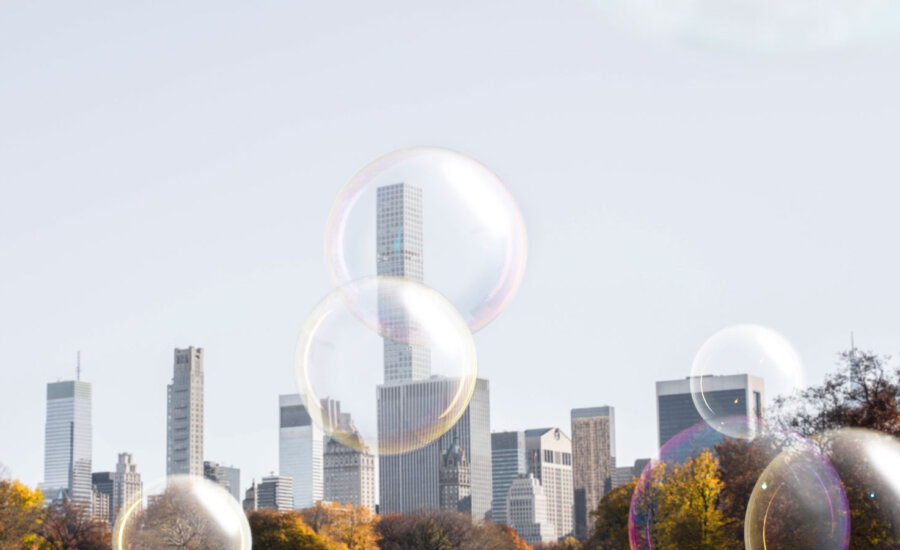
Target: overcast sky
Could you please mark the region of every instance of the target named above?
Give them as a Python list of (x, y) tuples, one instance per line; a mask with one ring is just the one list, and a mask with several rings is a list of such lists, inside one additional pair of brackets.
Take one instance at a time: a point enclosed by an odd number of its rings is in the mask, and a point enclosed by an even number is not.
[(166, 395), (174, 347), (201, 346), (206, 351), (205, 458), (241, 467), (243, 484), (277, 469), (277, 394), (294, 392), (293, 352), (303, 318), (330, 290), (322, 244), (331, 203), (347, 180), (369, 160), (403, 146), (438, 145), (469, 153), (497, 173), (518, 200), (528, 228), (530, 255), (522, 286), (508, 310), (476, 336), (482, 375), (490, 378), (492, 430), (568, 425), (571, 407), (615, 406), (620, 464), (654, 453), (656, 437), (654, 381), (688, 376), (693, 355), (708, 336), (730, 324), (750, 322), (772, 326), (794, 343), (813, 382), (831, 369), (853, 330), (861, 347), (888, 354), (900, 349), (898, 134), (900, 123), (900, 49), (895, 42), (777, 55), (692, 45), (612, 23), (588, 1), (403, 2), (42, 2), (13, 0), (0, 6), (0, 461), (29, 485), (42, 481), (46, 382), (74, 378), (76, 351), (82, 350), (83, 378), (93, 384), (93, 469), (113, 470), (117, 452), (132, 452), (146, 482), (164, 475)]

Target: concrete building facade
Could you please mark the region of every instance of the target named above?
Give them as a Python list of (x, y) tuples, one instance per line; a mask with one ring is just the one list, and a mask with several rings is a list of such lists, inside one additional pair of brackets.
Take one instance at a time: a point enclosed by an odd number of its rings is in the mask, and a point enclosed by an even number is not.
[(525, 430), (526, 442), (526, 450), (528, 473), (532, 474), (541, 484), (546, 497), (550, 522), (555, 526), (558, 539), (574, 534), (574, 494), (572, 460), (572, 446), (569, 438), (559, 427)]
[(556, 528), (550, 520), (547, 498), (540, 482), (531, 474), (517, 476), (510, 485), (507, 496), (505, 508), (507, 512), (508, 519), (507, 523), (528, 545), (536, 545), (555, 541), (558, 537)]
[(583, 541), (593, 529), (594, 519), (590, 512), (596, 509), (602, 499), (612, 488), (612, 479), (615, 468), (615, 420), (613, 407), (604, 406), (600, 407), (572, 409), (571, 414), (573, 478), (574, 492), (575, 537)]

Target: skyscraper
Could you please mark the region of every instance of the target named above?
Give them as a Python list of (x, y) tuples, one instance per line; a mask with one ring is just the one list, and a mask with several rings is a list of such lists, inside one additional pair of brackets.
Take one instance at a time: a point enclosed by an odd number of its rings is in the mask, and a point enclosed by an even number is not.
[(317, 501), (323, 500), (324, 494), (323, 452), (324, 436), (322, 429), (314, 424), (299, 394), (279, 395), (279, 475), (292, 478), (293, 505), (298, 509), (310, 507)]
[[(392, 455), (379, 455), (379, 479), (381, 512), (386, 513), (403, 513), (424, 508), (438, 508), (440, 504), (440, 468), (442, 453), (452, 445), (451, 433), (455, 430), (471, 470), (471, 498), (473, 519), (482, 520), (489, 514), (492, 494), (488, 380), (478, 379), (471, 401), (457, 424), (439, 438), (414, 451)], [(430, 410), (429, 396), (445, 395), (448, 388), (459, 382), (431, 375), (430, 352), (426, 347), (384, 338), (384, 384), (377, 388), (379, 446), (400, 434), (421, 411)], [(410, 278), (421, 283), (424, 279), (423, 189), (404, 183), (397, 183), (378, 188), (376, 210), (376, 271), (378, 275)], [(390, 296), (379, 295), (379, 320), (394, 333), (416, 330), (401, 308), (395, 306)]]
[(113, 511), (110, 517), (111, 522), (115, 522), (119, 513), (137, 498), (140, 496), (143, 487), (142, 482), (141, 475), (137, 470), (137, 466), (134, 461), (131, 453), (119, 453), (114, 480), (114, 488), (112, 502), (112, 507)]
[(240, 469), (233, 467), (225, 466), (215, 462), (209, 461), (204, 461), (204, 477), (220, 485), (234, 497), (236, 501), (241, 502), (240, 493)]
[(286, 476), (273, 476), (263, 477), (261, 484), (255, 485), (256, 495), (256, 505), (260, 509), (289, 510), (293, 508), (300, 509), (293, 500), (293, 496), (294, 492), (291, 478)]
[[(113, 524), (115, 520), (113, 504), (115, 477), (115, 472), (93, 472), (92, 479), (93, 490), (106, 496), (106, 501), (108, 508), (106, 515), (109, 523)], [(98, 502), (95, 496), (92, 514), (95, 517), (99, 517), (99, 512), (96, 508)]]
[(550, 521), (556, 528), (556, 536), (561, 538), (571, 535), (574, 529), (574, 520), (573, 515), (574, 501), (572, 461), (572, 447), (570, 439), (558, 428), (544, 428), (525, 431), (528, 472), (540, 481), (547, 499), (548, 513)]
[(510, 486), (517, 477), (526, 473), (526, 456), (524, 431), (512, 431), (510, 432), (497, 432), (491, 434), (492, 458), (492, 501), (491, 518), (494, 523), (508, 523), (506, 511), (506, 502)]
[(601, 499), (612, 487), (612, 478), (615, 467), (615, 424), (613, 407), (604, 406), (600, 407), (574, 409), (571, 411), (573, 479), (575, 494), (575, 531), (576, 537), (583, 540), (593, 529), (594, 519), (590, 512), (595, 510)]
[(557, 539), (557, 530), (550, 520), (547, 497), (541, 484), (532, 474), (517, 476), (510, 485), (504, 507), (508, 516), (507, 524), (515, 530), (518, 535), (524, 539), (527, 544), (532, 545), (553, 541)]
[(458, 437), (454, 437), (453, 444), (443, 453), (439, 475), (440, 491), (440, 509), (467, 514), (471, 514), (471, 471), (467, 459), (459, 444)]
[(203, 476), (203, 390), (204, 386), (203, 349), (190, 347), (186, 349), (174, 349), (174, 373), (172, 381), (167, 388), (167, 475), (184, 474)]
[[(704, 377), (704, 397), (713, 409), (725, 415), (732, 415), (762, 418), (764, 414), (764, 382), (762, 378), (744, 374), (736, 375)], [(692, 399), (690, 378), (656, 382), (659, 444), (660, 448), (673, 437), (685, 430), (703, 421)], [(711, 433), (709, 447), (723, 439), (716, 433)], [(680, 460), (688, 457), (680, 456), (675, 458)]]
[[(374, 513), (376, 500), (375, 481), (375, 459), (367, 447), (361, 445), (354, 448), (349, 447), (330, 437), (326, 437), (323, 460), (324, 480), (324, 500), (341, 504), (349, 504), (366, 507)], [(349, 413), (341, 413), (339, 400), (322, 399), (322, 406), (328, 419), (329, 425), (346, 434), (356, 434), (358, 443), (362, 441)]]
[(92, 505), (92, 470), (91, 384), (76, 380), (52, 383), (47, 384), (47, 407), (45, 431), (44, 480), (40, 487), (47, 498), (56, 498), (60, 491), (64, 491), (72, 501), (88, 506)]

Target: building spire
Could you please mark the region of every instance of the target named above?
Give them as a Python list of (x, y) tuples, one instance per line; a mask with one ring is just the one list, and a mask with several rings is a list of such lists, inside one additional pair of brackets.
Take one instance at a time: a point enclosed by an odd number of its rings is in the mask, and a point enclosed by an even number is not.
[(81, 350), (77, 351), (76, 368), (76, 380), (80, 382), (81, 366), (80, 356), (80, 351)]

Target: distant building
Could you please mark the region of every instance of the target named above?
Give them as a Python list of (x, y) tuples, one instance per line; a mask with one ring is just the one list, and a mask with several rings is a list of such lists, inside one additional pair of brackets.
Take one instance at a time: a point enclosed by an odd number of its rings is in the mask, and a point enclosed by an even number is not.
[(506, 509), (507, 496), (511, 485), (517, 477), (526, 473), (526, 460), (525, 435), (523, 431), (511, 431), (491, 433), (492, 461), (492, 496), (491, 519), (494, 523), (507, 524)]
[(242, 502), (242, 506), (245, 512), (249, 512), (254, 511), (258, 509), (257, 488), (255, 480), (253, 480), (250, 487), (246, 490), (244, 499)]
[[(456, 424), (440, 437), (422, 447), (406, 453), (379, 456), (380, 513), (408, 513), (422, 509), (440, 508), (440, 468), (443, 451), (449, 447), (457, 435), (471, 471), (471, 495), (472, 517), (476, 522), (489, 518), (492, 493), (489, 385), (488, 380), (478, 378), (469, 404)], [(417, 410), (427, 410), (429, 405), (423, 402), (424, 396), (446, 394), (446, 385), (455, 384), (452, 380), (441, 378), (378, 386), (379, 435), (396, 432), (408, 418), (415, 418)]]
[(571, 440), (558, 428), (544, 428), (525, 431), (528, 472), (540, 481), (547, 499), (548, 513), (551, 522), (556, 528), (557, 537), (562, 538), (572, 535), (574, 530), (574, 497)]
[(59, 495), (61, 490), (74, 502), (90, 506), (92, 502), (92, 436), (91, 413), (91, 384), (77, 380), (52, 383), (47, 384), (44, 469), (44, 480), (40, 487), (45, 495)]
[(186, 349), (174, 349), (174, 372), (172, 381), (167, 388), (167, 462), (166, 471), (168, 476), (179, 474), (203, 476), (203, 451), (204, 373), (202, 348), (190, 347)]
[(613, 488), (619, 487), (628, 483), (634, 478), (639, 477), (643, 471), (644, 467), (650, 462), (650, 459), (637, 459), (632, 466), (628, 466), (616, 467), (613, 476)]
[[(106, 496), (109, 509), (106, 512), (106, 518), (111, 525), (115, 520), (115, 516), (113, 506), (113, 501), (115, 478), (115, 472), (96, 472), (92, 474), (92, 482), (93, 490)], [(98, 517), (99, 512), (94, 506), (97, 502), (95, 497), (92, 497), (92, 505), (94, 517)]]
[(465, 455), (459, 444), (458, 437), (454, 436), (453, 444), (443, 453), (439, 474), (440, 492), (440, 509), (471, 515), (471, 470)]
[(240, 493), (240, 470), (234, 467), (226, 466), (210, 461), (204, 461), (204, 477), (209, 480), (214, 482), (221, 486), (233, 496), (237, 502), (241, 502)]
[(137, 470), (137, 466), (134, 461), (131, 453), (119, 453), (116, 467), (114, 488), (114, 492), (112, 500), (112, 507), (111, 522), (115, 522), (120, 512), (140, 497), (143, 488), (141, 475)]
[(324, 499), (324, 459), (323, 455), (324, 434), (320, 426), (315, 426), (299, 394), (279, 395), (279, 475), (292, 478), (293, 504), (298, 509), (307, 508)]
[(273, 476), (263, 478), (260, 484), (256, 485), (256, 503), (258, 509), (290, 510), (295, 508), (293, 497), (294, 493), (292, 479), (286, 476)]
[(341, 504), (351, 504), (357, 506), (364, 506), (374, 513), (376, 496), (375, 483), (375, 458), (362, 441), (349, 413), (341, 413), (340, 402), (326, 398), (322, 400), (322, 407), (330, 425), (342, 433), (355, 435), (357, 444), (351, 448), (330, 437), (326, 437), (323, 461), (324, 477), (324, 500)]
[(92, 494), (90, 510), (91, 516), (94, 520), (109, 523), (110, 521), (110, 500), (108, 494), (100, 491), (95, 485), (92, 489)]
[(577, 538), (583, 540), (593, 531), (594, 519), (590, 512), (595, 510), (606, 493), (612, 489), (612, 477), (615, 466), (615, 419), (613, 406), (572, 409), (571, 414), (573, 476), (574, 492), (575, 533)]
[(542, 543), (555, 541), (558, 537), (556, 528), (550, 521), (547, 498), (539, 480), (532, 474), (517, 477), (511, 484), (508, 492), (506, 506), (508, 519), (507, 523), (529, 545), (536, 545)]
[[(764, 417), (764, 382), (762, 378), (744, 374), (723, 376), (707, 376), (702, 380), (705, 389), (704, 398), (714, 410), (719, 411), (724, 415), (744, 416), (760, 418)], [(693, 401), (690, 377), (678, 380), (662, 381), (656, 382), (659, 444), (660, 448), (673, 437), (703, 421)], [(709, 448), (722, 441), (723, 437), (718, 432), (709, 434)], [(673, 456), (674, 459), (683, 460), (688, 456)], [(694, 444), (695, 449), (700, 450), (698, 446)]]

